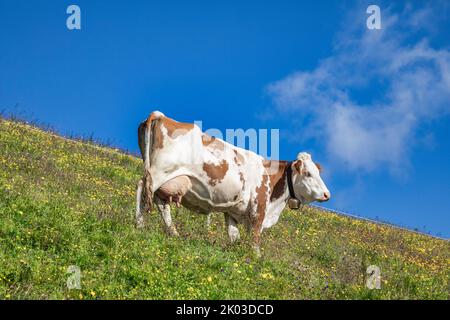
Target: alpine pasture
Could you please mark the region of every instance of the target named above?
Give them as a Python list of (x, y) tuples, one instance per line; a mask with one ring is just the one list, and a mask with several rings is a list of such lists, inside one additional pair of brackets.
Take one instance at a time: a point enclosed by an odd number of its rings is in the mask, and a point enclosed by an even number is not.
[[(180, 237), (169, 237), (164, 233), (161, 220), (156, 211), (146, 215), (146, 227), (142, 230), (135, 229), (134, 222), (135, 186), (142, 173), (142, 160), (114, 149), (78, 140), (71, 140), (20, 122), (0, 119), (0, 299), (449, 299), (450, 242), (391, 227), (345, 217), (308, 207), (297, 210), (285, 210), (276, 226), (264, 232), (262, 238), (262, 259), (253, 255), (250, 239), (242, 229), (243, 239), (237, 244), (229, 245), (222, 214), (213, 214), (210, 230), (206, 229), (206, 217), (192, 213), (183, 208), (173, 208), (173, 215)], [(370, 289), (365, 285), (369, 276), (366, 271), (371, 264), (380, 268), (380, 289)], [(67, 287), (67, 280), (72, 274), (67, 270), (72, 265), (81, 269), (80, 289)]]

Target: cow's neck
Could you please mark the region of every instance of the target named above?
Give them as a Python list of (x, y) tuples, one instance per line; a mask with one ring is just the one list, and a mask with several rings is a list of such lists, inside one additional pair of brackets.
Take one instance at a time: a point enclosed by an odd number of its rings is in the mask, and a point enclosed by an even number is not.
[(287, 169), (291, 162), (285, 161), (276, 161), (272, 160), (265, 162), (265, 166), (269, 174), (270, 180), (271, 189), (269, 210), (267, 211), (265, 219), (264, 218), (263, 228), (268, 228), (276, 223), (281, 213), (285, 207), (290, 197), (287, 178), (288, 171)]

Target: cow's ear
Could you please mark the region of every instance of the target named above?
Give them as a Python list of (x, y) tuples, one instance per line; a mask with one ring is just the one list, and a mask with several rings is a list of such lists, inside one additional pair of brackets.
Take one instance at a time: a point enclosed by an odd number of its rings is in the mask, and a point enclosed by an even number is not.
[(321, 171), (322, 173), (322, 167), (319, 163), (315, 163), (316, 166), (320, 173)]
[(302, 160), (298, 160), (294, 161), (293, 165), (295, 169), (297, 172), (297, 173), (301, 174)]

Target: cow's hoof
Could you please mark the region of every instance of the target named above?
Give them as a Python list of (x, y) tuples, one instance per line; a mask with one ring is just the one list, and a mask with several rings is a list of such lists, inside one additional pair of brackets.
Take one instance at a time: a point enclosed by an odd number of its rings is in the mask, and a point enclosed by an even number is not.
[(146, 226), (145, 225), (143, 221), (137, 221), (136, 224), (136, 228), (138, 229), (142, 229)]
[(239, 242), (240, 240), (240, 234), (238, 229), (236, 228), (229, 230), (229, 238), (231, 243), (234, 244)]
[(256, 258), (260, 259), (262, 256), (261, 251), (259, 246), (254, 246), (253, 249), (254, 253)]
[(167, 231), (170, 236), (177, 237), (179, 236), (179, 234), (174, 226), (170, 226), (167, 230)]
[(236, 235), (230, 236), (230, 243), (232, 244), (236, 244), (240, 242), (240, 235), (238, 234)]

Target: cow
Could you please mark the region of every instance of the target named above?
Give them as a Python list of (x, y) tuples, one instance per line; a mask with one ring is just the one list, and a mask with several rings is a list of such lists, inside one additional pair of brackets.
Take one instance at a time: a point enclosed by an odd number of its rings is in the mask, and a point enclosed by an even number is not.
[(144, 165), (144, 173), (137, 186), (136, 211), (136, 227), (144, 227), (143, 208), (151, 209), (154, 202), (163, 219), (167, 232), (174, 236), (178, 235), (170, 215), (170, 203), (175, 203), (199, 213), (206, 214), (213, 212), (220, 212), (224, 214), (230, 240), (234, 242), (240, 238), (238, 224), (242, 223), (253, 236), (254, 247), (258, 256), (260, 251), (260, 232), (276, 224), (289, 199), (295, 199), (303, 205), (315, 201), (323, 202), (330, 199), (330, 193), (320, 176), (321, 167), (312, 161), (311, 155), (302, 151), (294, 161), (267, 160), (254, 152), (236, 147), (218, 138), (207, 135), (196, 124), (177, 122), (157, 110), (138, 126), (138, 142)]

